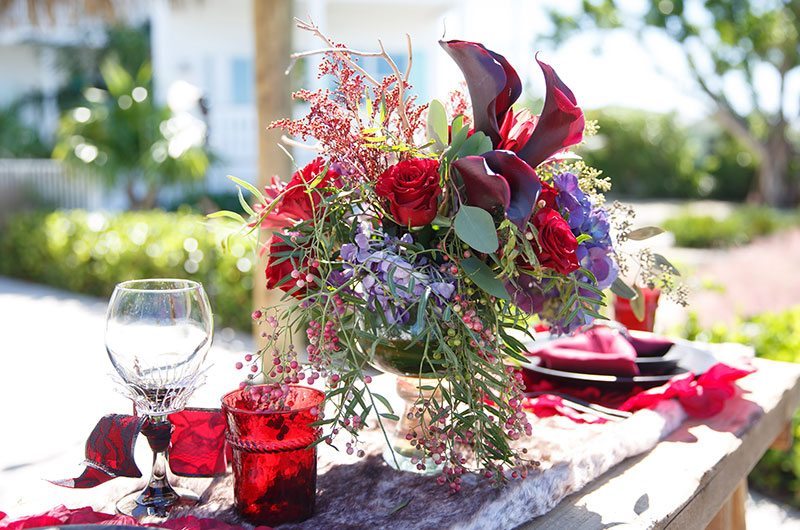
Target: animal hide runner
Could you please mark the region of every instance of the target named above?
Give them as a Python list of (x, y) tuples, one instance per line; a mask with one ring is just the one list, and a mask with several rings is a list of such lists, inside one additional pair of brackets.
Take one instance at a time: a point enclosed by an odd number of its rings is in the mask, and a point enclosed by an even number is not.
[[(620, 462), (649, 450), (681, 424), (687, 416), (675, 399), (661, 402), (654, 410), (640, 410), (624, 421), (578, 425), (566, 418), (556, 416), (534, 420), (534, 435), (524, 443), (532, 457), (541, 463), (525, 480), (512, 480), (506, 487), (495, 488), (475, 476), (465, 477), (460, 493), (452, 495), (432, 478), (393, 470), (383, 462), (380, 454), (385, 441), (378, 429), (364, 433), (366, 458), (357, 459), (324, 447), (320, 449), (317, 505), (314, 517), (302, 523), (280, 526), (288, 530), (325, 529), (430, 529), (434, 528), (469, 529), (511, 529), (549, 511), (567, 496), (578, 491)], [(173, 514), (218, 518), (229, 523), (241, 524), (232, 507), (233, 478), (229, 474), (207, 482), (202, 505), (190, 510)]]

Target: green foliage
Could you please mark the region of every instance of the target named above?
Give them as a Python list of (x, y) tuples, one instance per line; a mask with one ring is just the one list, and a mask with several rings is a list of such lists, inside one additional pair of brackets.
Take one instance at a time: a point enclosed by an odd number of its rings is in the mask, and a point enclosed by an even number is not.
[[(800, 305), (788, 310), (777, 313), (765, 313), (737, 323), (731, 326), (718, 325), (704, 331), (700, 328), (696, 315), (692, 315), (686, 329), (686, 338), (714, 342), (736, 342), (752, 345), (759, 357), (786, 362), (800, 362)], [(783, 499), (796, 507), (800, 507), (800, 431), (800, 413), (796, 413), (794, 420), (794, 447), (788, 452), (769, 450), (750, 474), (749, 479), (751, 486), (773, 496)]]
[(0, 109), (0, 158), (47, 158), (51, 149), (41, 137), (36, 129), (23, 121), (21, 114), (23, 107), (22, 102), (17, 102)]
[[(564, 9), (561, 5), (550, 13), (555, 32), (547, 37), (550, 42), (561, 42), (573, 36), (592, 34), (601, 37), (614, 30), (623, 29), (635, 34), (647, 52), (653, 53), (652, 42), (663, 48), (665, 42), (672, 42), (672, 51), (682, 55), (688, 79), (693, 81), (695, 91), (713, 105), (722, 125), (758, 154), (758, 163), (770, 170), (761, 172), (757, 188), (761, 199), (771, 205), (786, 205), (797, 198), (790, 195), (797, 182), (790, 169), (797, 158), (793, 153), (789, 102), (797, 101), (799, 91), (788, 82), (800, 69), (800, 2), (793, 0), (707, 0), (689, 3), (682, 0), (646, 0), (638, 3), (621, 0), (582, 0), (575, 9)], [(728, 81), (735, 78), (742, 86), (734, 101)], [(666, 71), (674, 72), (673, 65), (662, 65)]]
[[(57, 144), (53, 152), (53, 157), (79, 167), (90, 166), (109, 185), (125, 183), (132, 207), (152, 207), (156, 201), (158, 190), (166, 185), (194, 182), (202, 179), (210, 163), (209, 155), (183, 122), (175, 118), (169, 109), (155, 103), (150, 90), (152, 71), (149, 63), (143, 64), (135, 74), (128, 73), (115, 59), (109, 59), (100, 67), (107, 90), (92, 88), (86, 89), (84, 105), (63, 113), (59, 127)], [(134, 189), (136, 183), (146, 184), (147, 192), (144, 196), (136, 196)]]
[(688, 210), (664, 222), (664, 228), (674, 234), (676, 246), (695, 248), (727, 247), (746, 244), (758, 237), (768, 235), (777, 231), (794, 226), (800, 223), (799, 215), (765, 207), (745, 206), (736, 208), (731, 214), (722, 219), (717, 219), (711, 216), (693, 213)]
[(699, 195), (700, 182), (703, 175), (699, 162), (703, 148), (701, 140), (690, 135), (686, 128), (680, 125), (673, 114), (657, 114), (625, 109), (607, 109), (603, 111), (588, 113), (587, 117), (598, 121), (601, 125), (596, 141), (590, 142), (581, 151), (588, 165), (601, 168), (607, 174), (613, 177), (614, 191), (628, 197), (695, 197)]
[(609, 108), (587, 113), (587, 117), (600, 123), (599, 133), (578, 150), (590, 166), (602, 168), (605, 173), (613, 178), (615, 192), (626, 197), (647, 198), (663, 197), (682, 198), (713, 198), (742, 201), (746, 198), (755, 175), (754, 156), (729, 134), (716, 128), (689, 126), (680, 123), (674, 114), (661, 114), (629, 109)]
[[(151, 62), (150, 34), (149, 25), (135, 26), (135, 27), (119, 24), (108, 27), (104, 44), (96, 48), (83, 45), (67, 45), (59, 48), (57, 63), (64, 76), (65, 81), (58, 93), (59, 109), (70, 109), (83, 103), (83, 92), (88, 87), (104, 87), (104, 82), (100, 72), (101, 65), (108, 60), (116, 60), (127, 72), (137, 72), (147, 63)], [(144, 88), (151, 89), (151, 83)]]
[(454, 218), (453, 225), (456, 234), (460, 240), (466, 243), (479, 252), (486, 253), (493, 253), (498, 249), (499, 243), (497, 234), (491, 214), (482, 208), (465, 205), (461, 205)]
[(210, 297), (216, 320), (220, 325), (249, 330), (253, 264), (252, 249), (243, 242), (234, 242), (227, 253), (219, 245), (225, 235), (221, 225), (208, 226), (203, 217), (197, 214), (154, 211), (131, 212), (113, 215), (74, 210), (48, 213), (26, 213), (13, 216), (0, 233), (0, 274), (46, 284), (72, 291), (108, 298), (117, 282), (136, 278), (161, 277), (190, 278), (203, 283)]

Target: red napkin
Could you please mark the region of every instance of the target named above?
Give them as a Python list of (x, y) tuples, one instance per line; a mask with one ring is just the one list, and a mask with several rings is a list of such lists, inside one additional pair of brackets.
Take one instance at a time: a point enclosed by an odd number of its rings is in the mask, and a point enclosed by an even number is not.
[(543, 367), (559, 370), (582, 373), (624, 376), (632, 376), (640, 374), (635, 363), (637, 352), (633, 345), (616, 330), (605, 327), (596, 327), (575, 336), (556, 339), (530, 355), (540, 357)]
[(654, 335), (647, 336), (630, 336), (627, 339), (636, 351), (639, 357), (660, 357), (665, 355), (675, 344), (668, 339)]

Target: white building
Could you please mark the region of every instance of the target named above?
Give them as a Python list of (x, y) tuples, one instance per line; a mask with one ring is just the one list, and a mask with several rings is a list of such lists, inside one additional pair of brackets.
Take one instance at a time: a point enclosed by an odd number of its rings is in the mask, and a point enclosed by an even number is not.
[[(253, 74), (254, 41), (251, 2), (256, 0), (212, 0), (176, 3), (158, 0), (152, 12), (153, 61), (156, 96), (166, 102), (171, 85), (179, 81), (186, 81), (198, 87), (209, 104), (208, 124), (210, 145), (223, 159), (210, 174), (208, 184), (214, 190), (231, 190), (231, 185), (224, 175), (231, 174), (254, 181), (257, 164), (257, 137), (259, 133), (255, 106)], [(311, 17), (326, 34), (357, 49), (376, 50), (379, 37), (402, 70), (406, 62), (405, 32), (409, 33), (414, 44), (413, 73), (412, 81), (415, 91), (423, 98), (428, 98), (441, 88), (435, 84), (442, 77), (436, 75), (446, 58), (436, 42), (442, 32), (444, 15), (456, 5), (456, 0), (307, 0), (295, 2), (295, 15), (299, 18)], [(313, 41), (310, 35), (294, 29), (293, 46), (298, 50), (321, 48), (321, 43)], [(308, 61), (306, 71), (294, 72), (292, 77), (308, 87), (318, 85), (313, 61)], [(390, 73), (385, 63), (372, 57), (361, 60), (365, 69), (380, 76)]]
[[(122, 15), (134, 22), (150, 20), (156, 97), (163, 102), (168, 102), (171, 88), (190, 85), (197, 88), (208, 104), (207, 122), (210, 146), (221, 159), (208, 176), (208, 189), (215, 191), (231, 191), (231, 185), (224, 175), (231, 174), (252, 181), (256, 179), (258, 126), (254, 97), (254, 34), (252, 11), (252, 0), (144, 0), (137, 2), (119, 0)], [(328, 35), (357, 49), (376, 50), (379, 37), (402, 69), (406, 62), (405, 32), (411, 36), (414, 48), (412, 80), (415, 92), (423, 99), (445, 96), (460, 80), (459, 71), (437, 43), (446, 31), (446, 37), (481, 41), (506, 55), (525, 78), (532, 77), (541, 83), (532, 59), (533, 26), (536, 20), (534, 3), (523, 0), (306, 0), (296, 0), (294, 12), (298, 18), (311, 18)], [(73, 12), (64, 12), (53, 18), (53, 23), (41, 23), (48, 18), (42, 16), (38, 25), (0, 20), (0, 105), (30, 91), (39, 90), (53, 95), (60, 81), (52, 50), (55, 45), (68, 44), (97, 45), (102, 35), (102, 21)], [(293, 45), (298, 51), (321, 47), (307, 34), (294, 28)], [(310, 60), (306, 71), (292, 74), (298, 85), (313, 87), (317, 82)], [(388, 73), (388, 66), (376, 59), (364, 59), (362, 65), (380, 77)], [(43, 128), (53, 130), (56, 118), (54, 105), (50, 105), (47, 116), (35, 118)], [(18, 2), (21, 10), (30, 3)], [(23, 19), (26, 14), (20, 11), (17, 18)]]

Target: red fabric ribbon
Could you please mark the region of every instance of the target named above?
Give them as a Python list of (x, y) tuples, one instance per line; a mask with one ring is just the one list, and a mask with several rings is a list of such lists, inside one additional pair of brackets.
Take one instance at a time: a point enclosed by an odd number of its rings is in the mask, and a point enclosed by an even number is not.
[[(726, 401), (738, 394), (737, 380), (755, 371), (753, 367), (747, 366), (735, 367), (719, 362), (699, 376), (689, 373), (677, 375), (664, 385), (646, 390), (635, 388), (626, 393), (616, 392), (608, 392), (589, 386), (580, 388), (559, 386), (530, 372), (523, 371), (527, 392), (545, 392), (550, 391), (570, 395), (583, 400), (626, 411), (634, 411), (646, 408), (653, 408), (662, 401), (668, 399), (677, 399), (690, 417), (707, 418), (719, 413), (723, 408)], [(534, 398), (526, 398), (523, 407), (538, 417), (565, 416), (579, 423), (601, 423), (607, 420), (588, 414), (581, 413), (571, 408), (568, 403), (557, 396), (545, 394)]]
[[(177, 475), (195, 477), (210, 477), (224, 474), (227, 469), (225, 431), (226, 424), (224, 416), (219, 409), (200, 409), (194, 408), (171, 414), (169, 419), (173, 426), (169, 454), (170, 469)], [(117, 477), (142, 477), (141, 472), (136, 465), (133, 454), (136, 440), (146, 421), (146, 417), (115, 414), (102, 417), (88, 438), (85, 448), (85, 471), (77, 478), (50, 481), (56, 485), (73, 488), (91, 488)]]

